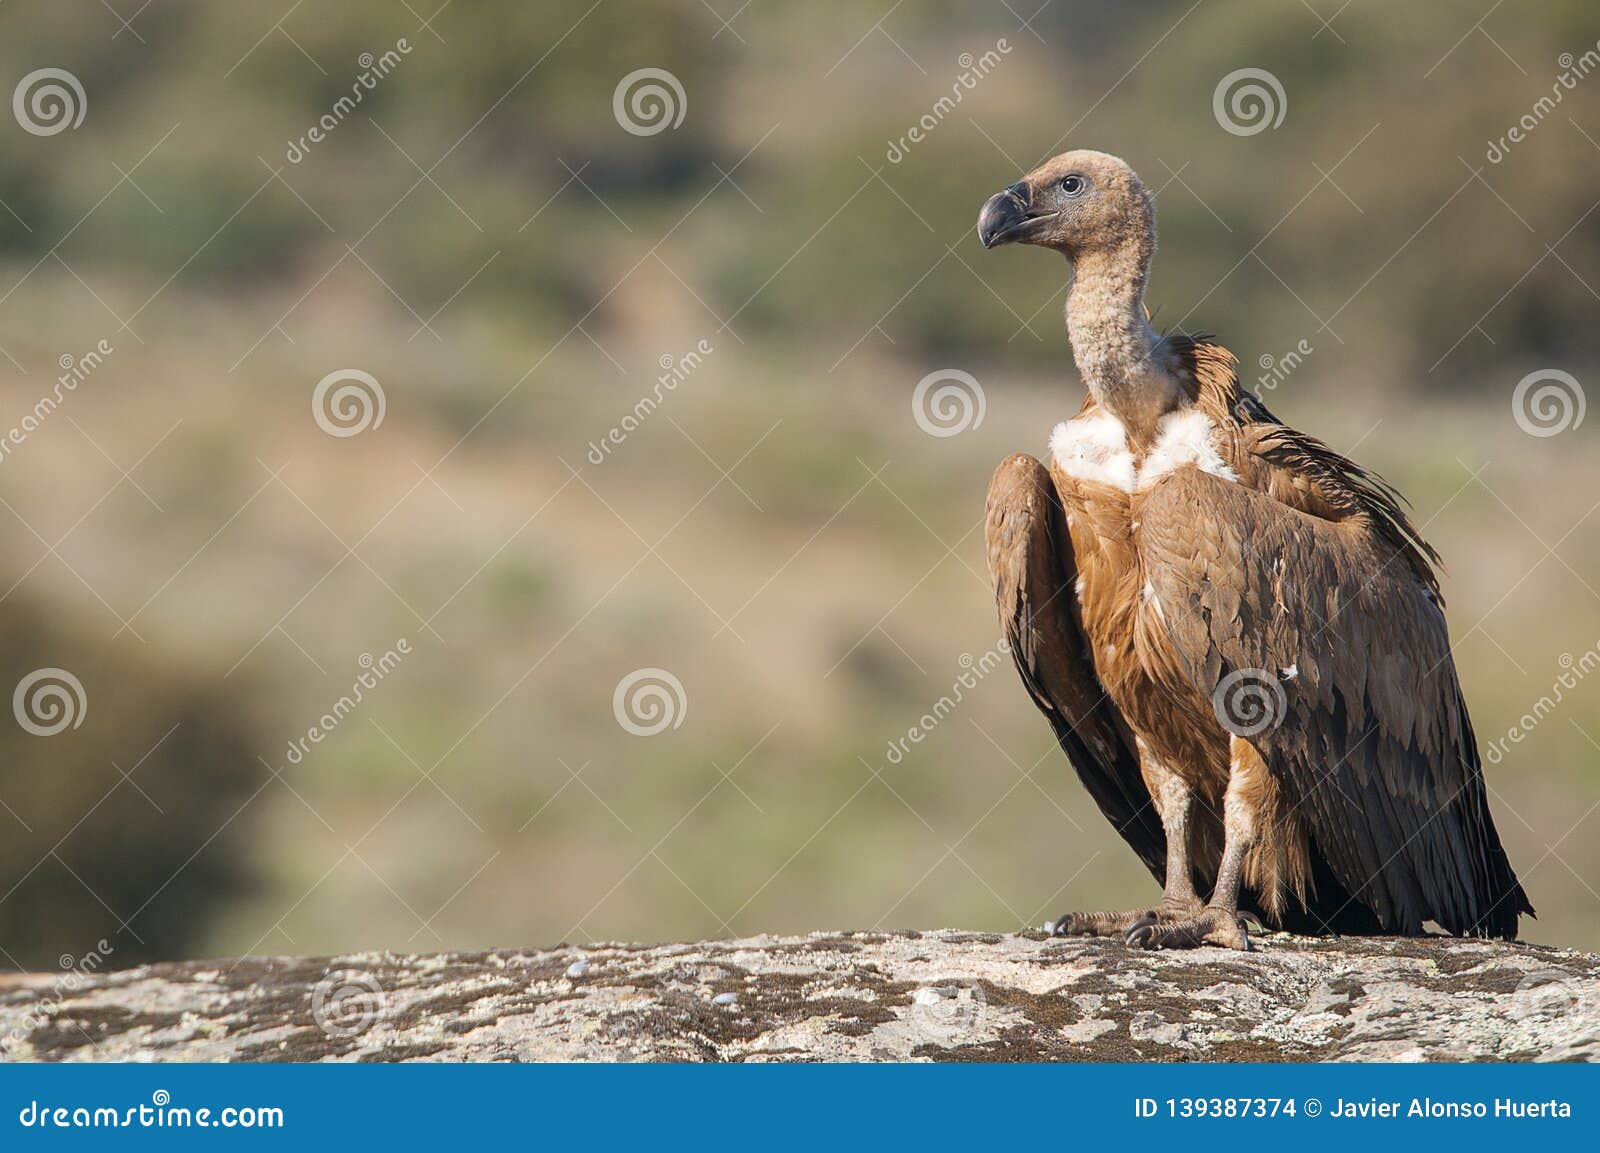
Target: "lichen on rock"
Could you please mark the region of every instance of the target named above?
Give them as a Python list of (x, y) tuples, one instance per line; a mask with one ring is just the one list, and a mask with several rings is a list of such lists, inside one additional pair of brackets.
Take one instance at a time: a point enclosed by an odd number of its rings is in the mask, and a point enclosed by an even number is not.
[(941, 931), (922, 933), (822, 933), (650, 947), (620, 944), (472, 954), (401, 955), (369, 953), (319, 959), (267, 958), (161, 964), (96, 975), (65, 988), (49, 974), (0, 978), (0, 1058), (54, 1061), (449, 1061), (1212, 1060), (1600, 1060), (1600, 957), (1546, 947), (1446, 939), (1314, 939), (1268, 934), (1249, 955), (1211, 948), (1149, 954), (1107, 941)]

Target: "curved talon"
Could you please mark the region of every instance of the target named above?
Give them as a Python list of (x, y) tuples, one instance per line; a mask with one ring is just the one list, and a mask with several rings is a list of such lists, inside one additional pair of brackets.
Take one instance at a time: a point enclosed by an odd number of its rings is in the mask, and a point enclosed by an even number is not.
[(1194, 947), (1198, 940), (1193, 928), (1194, 922), (1186, 921), (1163, 926), (1150, 926), (1136, 938), (1130, 933), (1129, 944), (1152, 951), (1161, 949)]
[(1152, 923), (1132, 926), (1124, 939), (1129, 946), (1147, 949), (1192, 948), (1211, 945), (1243, 951), (1253, 951), (1243, 915), (1220, 909), (1208, 909), (1194, 917), (1166, 924)]
[(1136, 921), (1128, 928), (1124, 936), (1124, 944), (1130, 947), (1141, 947), (1154, 936), (1158, 919), (1154, 912), (1147, 914)]

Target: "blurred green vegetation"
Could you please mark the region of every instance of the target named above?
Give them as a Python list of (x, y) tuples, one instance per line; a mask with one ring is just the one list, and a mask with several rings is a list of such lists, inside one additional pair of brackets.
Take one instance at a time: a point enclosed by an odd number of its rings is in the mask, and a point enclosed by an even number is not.
[[(0, 428), (14, 427), (52, 387), (58, 360), (109, 338), (116, 352), (0, 464), (0, 612), (10, 680), (37, 666), (97, 668), (84, 728), (52, 739), (13, 732), (0, 768), (0, 892), (45, 860), (0, 907), (0, 945), (15, 962), (41, 966), (118, 933), (117, 961), (146, 955), (442, 947), (880, 925), (1016, 925), (1132, 899), (1149, 885), (1087, 801), (1011, 673), (991, 676), (900, 765), (883, 754), (996, 638), (977, 522), (989, 470), (1007, 451), (1036, 450), (1080, 397), (1059, 317), (1065, 266), (1039, 251), (981, 252), (971, 229), (981, 200), (1055, 149), (1092, 146), (1125, 155), (1158, 191), (1162, 243), (1149, 298), (1160, 323), (1218, 332), (1251, 367), (1307, 341), (1315, 351), (1267, 397), (1277, 411), (1384, 472), (1411, 496), (1445, 558), (1457, 653), (1482, 738), (1501, 735), (1600, 634), (1593, 426), (1533, 439), (1510, 419), (1510, 390), (1529, 370), (1555, 366), (1590, 381), (1600, 350), (1600, 79), (1586, 78), (1497, 165), (1484, 154), (1600, 36), (1600, 17), (1579, 0), (1491, 14), (1457, 4), (1308, 6), (1256, 2), (1050, 3), (1027, 24), (1005, 7), (909, 2), (884, 15), (842, 2), (739, 7), (732, 0), (454, 5), (351, 4), (259, 11), (174, 0), (142, 10), (128, 30), (94, 0), (0, 5), (0, 95), (42, 66), (69, 69), (88, 94), (81, 127), (42, 137), (0, 118)], [(1600, 844), (1580, 818), (1600, 798), (1599, 687), (1584, 685), (1491, 775), (1500, 826), (1541, 912), (1536, 939), (1600, 947)], [(988, 397), (984, 423), (948, 440), (924, 436), (908, 411), (916, 381), (946, 366), (977, 374)], [(353, 366), (383, 382), (385, 423), (347, 440), (324, 435), (307, 410), (317, 380)], [(683, 724), (648, 739), (624, 732), (611, 713), (617, 681), (648, 665), (670, 669), (686, 688)], [(1217, 125), (1211, 98), (1221, 77), (1245, 66), (1271, 70), (1288, 100), (1280, 127), (1241, 138)], [(623, 131), (612, 111), (618, 81), (640, 67), (671, 71), (686, 93), (682, 125), (647, 137)], [(415, 651), (299, 765), (285, 751), (402, 635)], [(598, 466), (585, 453), (701, 338), (716, 351)], [(287, 150), (402, 36), (412, 51), (296, 164)], [(897, 164), (885, 152), (1001, 37), (1011, 51)], [(137, 776), (163, 814), (121, 784), (111, 830), (72, 822), (174, 722), (181, 727)]]

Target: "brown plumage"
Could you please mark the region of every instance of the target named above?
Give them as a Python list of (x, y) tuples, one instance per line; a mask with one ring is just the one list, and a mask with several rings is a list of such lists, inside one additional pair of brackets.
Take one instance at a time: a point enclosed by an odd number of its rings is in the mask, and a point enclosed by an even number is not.
[(984, 204), (978, 230), (985, 248), (1017, 240), (1066, 254), (1074, 273), (1065, 313), (1074, 354), (1089, 395), (1075, 418), (1055, 428), (1047, 465), (1019, 453), (997, 469), (987, 498), (987, 550), (1002, 622), (1024, 681), (1098, 805), (1165, 888), (1161, 904), (1124, 912), (1069, 914), (1052, 923), (1054, 932), (1118, 935), (1147, 948), (1215, 944), (1249, 948), (1241, 912), (1296, 931), (1419, 934), (1430, 921), (1452, 933), (1514, 938), (1519, 915), (1533, 911), (1507, 860), (1490, 816), (1478, 753), (1450, 652), (1433, 552), (1387, 483), (1312, 437), (1286, 426), (1238, 384), (1233, 355), (1210, 339), (1154, 333), (1142, 302), (1155, 242), (1153, 200), (1136, 175), (1118, 158), (1081, 150), (1056, 157)]

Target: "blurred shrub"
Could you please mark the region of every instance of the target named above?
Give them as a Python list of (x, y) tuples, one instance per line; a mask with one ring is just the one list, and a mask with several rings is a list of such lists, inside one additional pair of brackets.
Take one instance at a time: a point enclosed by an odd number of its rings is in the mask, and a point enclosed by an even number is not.
[[(81, 956), (106, 939), (112, 966), (190, 954), (213, 909), (239, 897), (250, 881), (245, 856), (251, 815), (246, 804), (270, 776), (251, 750), (252, 709), (246, 684), (229, 681), (229, 687), (174, 665), (146, 646), (105, 646), (103, 638), (80, 635), (58, 617), (42, 614), (19, 592), (11, 593), (0, 616), (0, 684), (8, 707), (0, 727), (0, 905), (0, 957), (25, 967), (52, 970), (62, 955)], [(58, 675), (37, 676), (51, 666), (73, 675), (83, 692)], [(11, 700), (18, 685), (38, 677), (19, 702)]]

